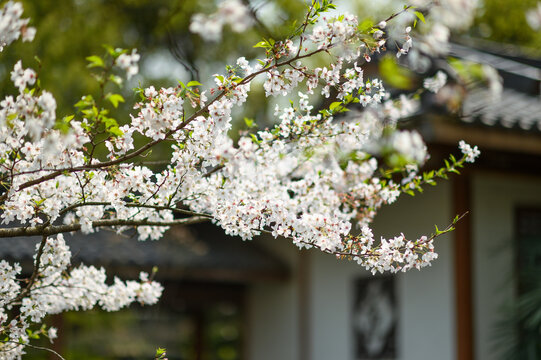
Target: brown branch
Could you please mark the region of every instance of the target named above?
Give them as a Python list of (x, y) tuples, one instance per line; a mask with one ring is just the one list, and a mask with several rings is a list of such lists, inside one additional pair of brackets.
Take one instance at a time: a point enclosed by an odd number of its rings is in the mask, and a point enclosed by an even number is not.
[[(213, 217), (209, 215), (175, 207), (144, 204), (128, 203), (123, 206), (134, 208), (147, 208), (157, 210), (168, 210), (176, 213), (193, 216), (199, 216), (211, 218)], [(109, 206), (113, 205), (109, 202), (83, 202), (70, 205), (59, 212), (59, 215), (62, 215), (77, 208), (87, 206)]]
[[(96, 220), (92, 222), (92, 227), (96, 228), (100, 227), (123, 226), (164, 226), (187, 225), (204, 222), (210, 219), (208, 216), (193, 216), (188, 218), (178, 219), (170, 221), (154, 221), (146, 220), (108, 219)], [(0, 229), (0, 238), (28, 236), (49, 236), (57, 234), (77, 231), (81, 230), (81, 224), (70, 224), (68, 225), (60, 225), (38, 226), (22, 227), (4, 228)]]
[(414, 6), (411, 5), (409, 5), (405, 7), (400, 11), (391, 15), (383, 21), (387, 22), (391, 21), (391, 20), (400, 15), (403, 13), (407, 12), (409, 10)]
[(41, 258), (47, 240), (47, 236), (43, 234), (42, 239), (37, 252), (34, 266), (33, 271), (30, 277), (26, 286), (13, 301), (14, 302), (22, 299), (29, 293), (37, 278), (39, 274), (39, 270)]
[(241, 0), (242, 2), (248, 10), (251, 16), (255, 22), (259, 27), (266, 37), (270, 37), (273, 38), (272, 32), (270, 30), (260, 19), (257, 14), (257, 10), (253, 7), (249, 0)]

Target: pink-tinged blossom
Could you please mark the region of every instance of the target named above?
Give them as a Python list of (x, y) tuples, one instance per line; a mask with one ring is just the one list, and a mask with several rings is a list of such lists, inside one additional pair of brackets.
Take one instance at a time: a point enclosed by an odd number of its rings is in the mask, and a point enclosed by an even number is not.
[(207, 41), (219, 41), (222, 35), (222, 29), (225, 25), (229, 25), (234, 32), (240, 33), (245, 31), (253, 25), (254, 21), (249, 9), (239, 0), (224, 0), (219, 4), (217, 12), (209, 15), (205, 15), (200, 13), (193, 14), (189, 28), (190, 32), (197, 34)]
[(139, 71), (138, 63), (140, 59), (140, 55), (139, 55), (134, 48), (130, 54), (123, 54), (119, 55), (115, 62), (115, 64), (123, 70), (126, 71), (127, 77), (129, 80), (133, 76), (137, 74)]
[(10, 1), (8, 1), (0, 11), (0, 53), (4, 47), (10, 44), (22, 36), (22, 41), (32, 41), (35, 35), (36, 31), (34, 27), (28, 27), (29, 19), (21, 19), (23, 12), (23, 8), (21, 3)]
[(19, 60), (15, 65), (11, 73), (11, 79), (16, 87), (18, 88), (21, 94), (25, 88), (29, 85), (33, 85), (36, 80), (36, 73), (31, 69), (22, 69), (22, 62)]
[(459, 143), (459, 147), (461, 151), (465, 156), (466, 154), (466, 161), (472, 163), (474, 162), (476, 158), (480, 155), (480, 152), (477, 146), (472, 147), (464, 141), (462, 139)]

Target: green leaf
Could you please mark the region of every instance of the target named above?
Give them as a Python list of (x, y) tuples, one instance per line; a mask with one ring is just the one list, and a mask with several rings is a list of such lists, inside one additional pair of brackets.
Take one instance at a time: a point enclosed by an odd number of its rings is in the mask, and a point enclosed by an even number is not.
[(254, 119), (252, 119), (245, 117), (244, 120), (245, 123), (248, 128), (252, 128), (256, 126), (255, 123)]
[(186, 86), (187, 87), (198, 86), (202, 86), (202, 84), (200, 82), (196, 81), (191, 81), (187, 83)]
[(116, 119), (107, 117), (103, 117), (103, 119), (102, 120), (105, 125), (106, 128), (108, 129), (112, 127), (117, 127), (118, 125)]
[(102, 47), (106, 50), (108, 54), (114, 57), (117, 57), (119, 55), (117, 51), (111, 46), (106, 44), (102, 44)]
[(333, 112), (342, 105), (342, 102), (338, 101), (336, 102), (334, 102), (330, 104), (329, 109), (332, 113)]
[(111, 103), (116, 109), (121, 101), (122, 103), (125, 102), (124, 98), (119, 94), (108, 94), (106, 97)]
[(108, 129), (108, 131), (109, 133), (117, 137), (122, 136), (123, 134), (122, 130), (117, 126), (113, 126)]
[(119, 86), (123, 85), (122, 84), (122, 78), (119, 76), (112, 74), (111, 74), (108, 79), (112, 82)]
[(257, 48), (267, 48), (268, 46), (267, 42), (265, 41), (260, 41), (252, 47)]
[(34, 339), (38, 339), (40, 338), (38, 333), (32, 332), (32, 331), (28, 329), (26, 330), (29, 338)]
[(251, 137), (253, 142), (257, 144), (260, 144), (261, 143), (261, 139), (260, 141), (255, 134), (251, 133), (250, 136)]
[(88, 67), (91, 68), (96, 67), (100, 67), (104, 68), (105, 66), (105, 64), (102, 58), (98, 56), (94, 55), (90, 56), (85, 59), (89, 62)]
[(418, 11), (414, 11), (414, 13), (417, 17), (420, 20), (424, 23), (426, 23), (424, 15), (420, 12)]
[(92, 96), (90, 95), (86, 95), (82, 97), (80, 101), (77, 102), (74, 106), (78, 108), (83, 108), (91, 106), (94, 102), (94, 100)]
[(396, 89), (407, 90), (411, 89), (413, 85), (413, 77), (412, 72), (407, 69), (403, 67), (398, 65), (394, 57), (388, 55), (383, 57), (379, 64), (380, 72), (384, 82), (386, 82)]
[(359, 24), (358, 29), (362, 32), (367, 32), (374, 26), (374, 22), (372, 19), (368, 18), (366, 18)]
[(320, 110), (319, 113), (323, 115), (324, 117), (328, 117), (332, 114), (326, 109), (322, 109), (324, 110)]

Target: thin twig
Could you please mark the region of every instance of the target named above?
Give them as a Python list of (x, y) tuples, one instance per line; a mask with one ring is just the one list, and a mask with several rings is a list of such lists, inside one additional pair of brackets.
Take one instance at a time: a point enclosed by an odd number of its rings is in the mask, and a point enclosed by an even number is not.
[(37, 252), (34, 266), (33, 271), (30, 278), (29, 277), (28, 283), (25, 288), (21, 291), (14, 301), (19, 300), (23, 298), (29, 293), (39, 274), (39, 270), (41, 258), (47, 240), (47, 236), (43, 234), (42, 239)]
[[(52, 349), (44, 347), (34, 345), (30, 344), (24, 344), (19, 342), (8, 340), (0, 340), (0, 342), (7, 343), (11, 343), (19, 345), (26, 346), (36, 349), (40, 350), (44, 350), (52, 353), (62, 360), (65, 360), (59, 353)], [(1, 350), (0, 350), (1, 353), (3, 351)]]
[(260, 28), (265, 35), (267, 37), (274, 38), (271, 31), (270, 30), (259, 18), (257, 14), (257, 10), (253, 7), (249, 0), (242, 0), (242, 2), (246, 7), (250, 13), (251, 16), (256, 23)]

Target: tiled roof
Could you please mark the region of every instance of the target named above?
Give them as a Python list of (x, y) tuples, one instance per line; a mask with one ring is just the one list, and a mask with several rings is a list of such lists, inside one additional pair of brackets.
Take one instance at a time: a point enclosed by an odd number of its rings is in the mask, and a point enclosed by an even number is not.
[(451, 44), (450, 54), (464, 60), (489, 65), (496, 69), (503, 79), (503, 91), (500, 97), (496, 97), (486, 88), (471, 90), (464, 100), (462, 110), (463, 114), (462, 121), (474, 124), (533, 132), (541, 132), (541, 98), (539, 94), (541, 83), (541, 69), (506, 57), (457, 44)]
[(527, 65), (517, 61), (485, 52), (469, 47), (453, 43), (450, 46), (450, 55), (469, 61), (476, 63), (489, 65), (500, 71), (502, 71), (525, 78), (534, 80), (541, 81), (541, 73), (537, 67)]
[(510, 89), (504, 89), (500, 97), (496, 98), (492, 95), (488, 89), (477, 89), (470, 92), (464, 101), (463, 106), (463, 115), (462, 119), (464, 122), (481, 124), (488, 126), (499, 126), (505, 128), (529, 131), (541, 131), (541, 98), (529, 95)]
[[(254, 243), (226, 236), (216, 228), (207, 223), (193, 229), (183, 228), (174, 228), (168, 231), (160, 241), (138, 241), (136, 237), (122, 236), (113, 232), (103, 231), (87, 235), (77, 234), (64, 236), (72, 251), (72, 261), (75, 265), (81, 262), (98, 266), (129, 267), (139, 270), (158, 266), (160, 273), (168, 271), (183, 274), (210, 274), (215, 278), (221, 278), (219, 273), (235, 274), (243, 278), (250, 274), (278, 278), (286, 276), (289, 269), (280, 260)], [(15, 261), (30, 261), (35, 251), (35, 247), (41, 238), (34, 237), (30, 238), (11, 238), (3, 239), (0, 249), (0, 258)]]

